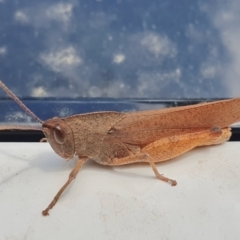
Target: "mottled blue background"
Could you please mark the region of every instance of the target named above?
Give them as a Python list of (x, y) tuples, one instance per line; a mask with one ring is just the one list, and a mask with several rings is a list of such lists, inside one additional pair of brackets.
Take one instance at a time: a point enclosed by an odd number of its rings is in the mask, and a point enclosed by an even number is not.
[[(177, 1), (161, 0), (116, 0), (109, 1), (103, 0), (91, 1), (87, 0), (73, 1), (26, 0), (24, 1), (0, 0), (0, 79), (6, 83), (15, 93), (24, 97), (28, 96), (37, 97), (72, 97), (161, 98), (215, 98), (240, 96), (239, 66), (240, 60), (240, 49), (239, 45), (240, 31), (240, 2), (236, 0), (224, 1), (209, 1), (183, 0)], [(0, 96), (6, 96), (1, 91)]]

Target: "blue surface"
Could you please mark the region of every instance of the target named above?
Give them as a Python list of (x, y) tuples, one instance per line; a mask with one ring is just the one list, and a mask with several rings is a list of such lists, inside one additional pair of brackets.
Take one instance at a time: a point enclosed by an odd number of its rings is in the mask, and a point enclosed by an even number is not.
[[(80, 1), (14, 1), (0, 0), (0, 79), (6, 83), (14, 92), (25, 97), (107, 97), (126, 98), (131, 97), (142, 98), (217, 98), (239, 96), (239, 50), (239, 2), (234, 0), (226, 2), (220, 1), (213, 2), (205, 1), (159, 1), (155, 0), (149, 1), (138, 0), (126, 1), (105, 1), (101, 0), (93, 1), (84, 0)], [(0, 90), (0, 97), (5, 95)]]

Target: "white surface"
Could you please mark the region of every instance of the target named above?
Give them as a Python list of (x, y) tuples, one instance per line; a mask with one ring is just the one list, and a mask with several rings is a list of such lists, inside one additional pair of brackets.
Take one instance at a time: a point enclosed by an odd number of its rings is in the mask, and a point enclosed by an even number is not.
[(42, 217), (41, 212), (49, 203), (55, 194), (66, 180), (69, 173), (75, 161), (66, 162), (56, 155), (47, 143), (0, 143), (0, 239), (16, 239), (20, 240), (51, 239), (135, 239), (139, 240), (144, 239), (158, 240), (163, 239), (240, 239), (240, 147), (239, 143), (226, 143), (222, 145), (196, 149), (174, 160), (157, 165), (160, 172), (178, 181), (178, 185), (173, 187), (156, 179), (149, 165), (135, 165), (112, 168), (102, 166), (92, 162), (87, 163), (80, 172), (76, 180), (61, 198), (48, 217)]

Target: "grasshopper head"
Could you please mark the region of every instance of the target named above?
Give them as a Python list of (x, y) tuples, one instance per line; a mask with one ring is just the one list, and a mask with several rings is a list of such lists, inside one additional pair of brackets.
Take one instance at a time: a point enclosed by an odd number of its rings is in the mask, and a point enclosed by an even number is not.
[(42, 124), (42, 129), (49, 143), (53, 149), (57, 154), (65, 159), (69, 159), (73, 158), (75, 151), (74, 139), (72, 131), (70, 127), (63, 119), (58, 118), (54, 118), (48, 120)]
[[(33, 113), (28, 107), (24, 105), (20, 99), (2, 82), (0, 80), (0, 88), (2, 88), (20, 107), (30, 116), (37, 121), (42, 124), (42, 129), (48, 141), (55, 152), (62, 157), (66, 159), (70, 159), (74, 156), (75, 150), (74, 139), (73, 134), (71, 129), (66, 122), (62, 119), (58, 118), (50, 119), (45, 122), (44, 122)], [(23, 129), (28, 129), (26, 128), (20, 128)], [(30, 129), (34, 129), (32, 128), (27, 128)], [(34, 130), (36, 130), (35, 127)]]

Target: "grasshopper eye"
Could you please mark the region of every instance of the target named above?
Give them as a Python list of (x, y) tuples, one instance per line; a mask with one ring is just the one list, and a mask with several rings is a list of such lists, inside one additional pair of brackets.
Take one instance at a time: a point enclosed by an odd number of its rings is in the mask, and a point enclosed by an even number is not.
[(66, 137), (64, 133), (59, 125), (58, 125), (53, 129), (53, 133), (55, 141), (60, 144), (64, 144), (66, 140)]

